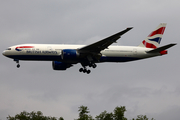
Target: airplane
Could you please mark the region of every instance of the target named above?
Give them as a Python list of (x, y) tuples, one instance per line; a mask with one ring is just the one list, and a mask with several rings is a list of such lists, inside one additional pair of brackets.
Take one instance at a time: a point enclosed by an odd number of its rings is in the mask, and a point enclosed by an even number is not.
[(52, 66), (53, 70), (65, 70), (69, 68), (78, 63), (80, 63), (83, 67), (79, 69), (79, 72), (87, 73), (88, 74), (91, 72), (87, 67), (97, 68), (97, 63), (110, 62), (125, 62), (138, 60), (152, 57), (159, 56), (167, 54), (167, 49), (177, 44), (170, 44), (160, 47), (159, 46), (164, 32), (166, 27), (166, 23), (162, 23), (153, 31), (152, 31), (146, 39), (142, 41), (139, 46), (111, 46), (111, 44), (116, 43), (119, 38), (124, 34), (133, 28), (133, 27), (126, 28), (126, 29), (119, 32), (111, 36), (96, 42), (89, 45), (75, 45), (53, 44), (23, 44), (12, 46), (5, 50), (2, 54), (7, 57), (12, 58), (17, 64), (17, 68), (19, 68), (20, 67), (19, 60), (42, 61), (52, 61)]

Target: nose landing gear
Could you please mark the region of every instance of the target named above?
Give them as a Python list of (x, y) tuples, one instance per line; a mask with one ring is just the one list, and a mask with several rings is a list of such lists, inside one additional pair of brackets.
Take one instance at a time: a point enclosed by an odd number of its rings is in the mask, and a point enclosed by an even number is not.
[(20, 66), (20, 64), (17, 64), (17, 68), (21, 67)]
[(14, 62), (15, 60), (17, 64), (17, 68), (21, 67), (20, 66), (19, 61), (18, 59), (14, 59)]

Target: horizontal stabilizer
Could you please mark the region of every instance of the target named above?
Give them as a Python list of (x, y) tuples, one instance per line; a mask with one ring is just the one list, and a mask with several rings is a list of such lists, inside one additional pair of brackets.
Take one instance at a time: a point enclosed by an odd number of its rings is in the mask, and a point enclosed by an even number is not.
[(150, 51), (146, 52), (149, 53), (157, 53), (167, 49), (177, 44), (169, 44), (164, 46), (163, 46), (156, 49), (154, 49)]

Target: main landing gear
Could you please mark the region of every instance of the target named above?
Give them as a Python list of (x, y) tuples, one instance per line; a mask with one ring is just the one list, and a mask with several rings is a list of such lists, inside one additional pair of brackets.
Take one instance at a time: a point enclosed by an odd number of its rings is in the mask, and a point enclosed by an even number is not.
[[(84, 67), (82, 68), (81, 69), (80, 67), (79, 72), (87, 73), (88, 75), (91, 71), (92, 70), (88, 70), (85, 65), (81, 65)], [(98, 66), (94, 63), (87, 65), (88, 66), (94, 68), (96, 68)], [(82, 63), (81, 62), (81, 64), (82, 64)]]
[(17, 65), (17, 69), (18, 68), (20, 67), (19, 60), (15, 59), (13, 60), (16, 61)]
[(79, 72), (81, 72), (89, 74), (89, 73), (92, 71), (85, 68), (81, 68), (80, 67)]

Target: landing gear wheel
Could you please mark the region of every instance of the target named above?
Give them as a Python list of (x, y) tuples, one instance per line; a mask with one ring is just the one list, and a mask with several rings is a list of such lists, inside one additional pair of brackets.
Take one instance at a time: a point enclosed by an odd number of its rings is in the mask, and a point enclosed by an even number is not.
[(19, 61), (18, 59), (14, 59), (14, 60), (17, 64), (17, 68), (21, 67), (20, 66)]
[(87, 74), (88, 74), (92, 71), (89, 70), (87, 70)]
[(81, 68), (80, 67), (79, 72), (81, 72), (89, 74), (91, 71), (86, 69), (87, 68)]
[(92, 67), (95, 68), (98, 66), (96, 64), (92, 64)]
[(85, 69), (84, 68), (83, 73), (86, 73), (88, 71)]
[(17, 68), (21, 67), (20, 66), (20, 64), (17, 64)]
[[(82, 67), (82, 68), (79, 69), (79, 72), (81, 72), (89, 74), (91, 73), (91, 70), (87, 69), (86, 66), (87, 66), (95, 68), (97, 66), (95, 65), (97, 64), (93, 63), (89, 62), (91, 63), (86, 64), (88, 63), (81, 63)], [(95, 67), (93, 67), (93, 66), (94, 66)]]
[(81, 68), (80, 67), (79, 72), (82, 72), (83, 70), (83, 68)]

